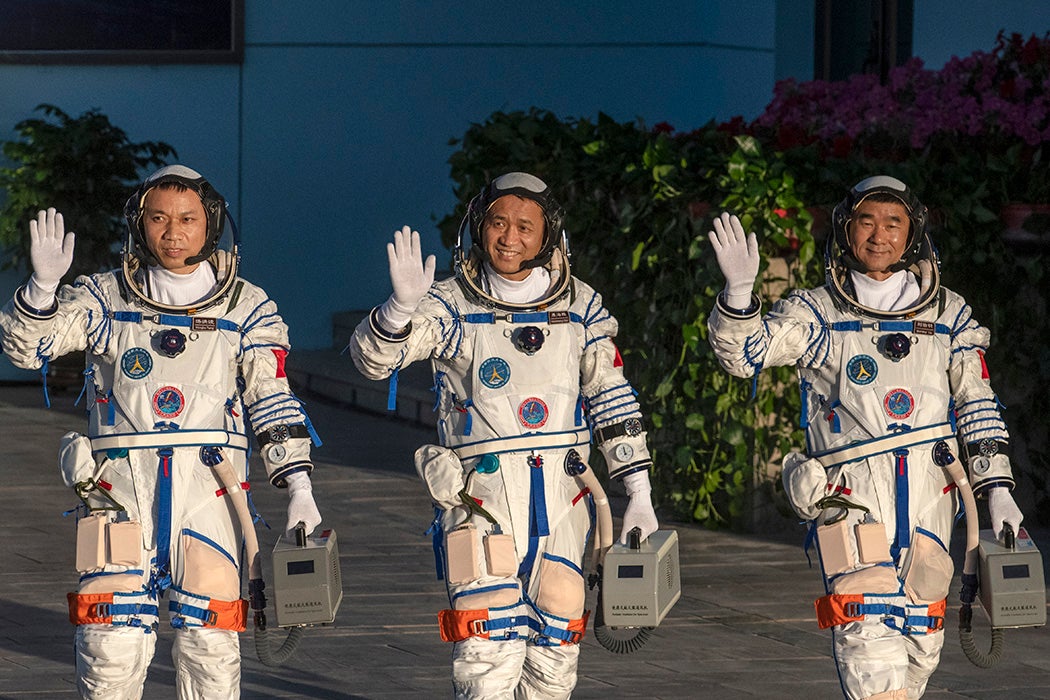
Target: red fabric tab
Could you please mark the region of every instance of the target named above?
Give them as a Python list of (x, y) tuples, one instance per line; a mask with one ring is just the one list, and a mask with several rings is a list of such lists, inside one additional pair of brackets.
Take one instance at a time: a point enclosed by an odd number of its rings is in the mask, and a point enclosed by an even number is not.
[(979, 349), (977, 352), (980, 358), (982, 371), (981, 375), (982, 379), (989, 379), (990, 375), (986, 364), (984, 352)]
[(282, 348), (271, 348), (275, 356), (277, 364), (275, 378), (286, 378), (285, 366), (285, 362), (288, 352), (288, 351)]
[(613, 367), (623, 367), (623, 362), (622, 357), (618, 348), (614, 345), (615, 355), (613, 363)]
[[(227, 494), (228, 490), (225, 486), (215, 491), (216, 497), (221, 497)], [(241, 482), (240, 486), (242, 490), (246, 492), (250, 490), (250, 484), (247, 482)]]

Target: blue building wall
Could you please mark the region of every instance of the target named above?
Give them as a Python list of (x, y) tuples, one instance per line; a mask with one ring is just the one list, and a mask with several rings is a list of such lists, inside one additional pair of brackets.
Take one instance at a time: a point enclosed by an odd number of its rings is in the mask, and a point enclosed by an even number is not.
[[(97, 107), (134, 140), (163, 140), (176, 147), (181, 161), (203, 172), (230, 202), (243, 234), (243, 274), (268, 290), (289, 323), (294, 348), (330, 347), (332, 312), (378, 304), (389, 292), (384, 243), (404, 223), (420, 229), (426, 250), (448, 264), (434, 223), (455, 205), (447, 165), (452, 140), (496, 111), (541, 107), (564, 117), (595, 117), (600, 110), (620, 121), (668, 122), (682, 131), (737, 115), (755, 118), (770, 99), (774, 81), (788, 76), (811, 77), (813, 4), (782, 0), (701, 0), (697, 2), (602, 0), (550, 2), (441, 4), (412, 0), (400, 2), (245, 0), (245, 48), (243, 65), (121, 66), (0, 66), (0, 140), (14, 135), (13, 126), (41, 102), (53, 103), (72, 115)], [(973, 12), (959, 13), (957, 3), (925, 0), (916, 4), (914, 53), (942, 63), (946, 56), (990, 47), (999, 25), (1030, 33), (1050, 29), (1050, 4), (1007, 0), (973, 2)], [(0, 274), (0, 291), (14, 289), (18, 275)], [(24, 376), (2, 361), (0, 379)]]

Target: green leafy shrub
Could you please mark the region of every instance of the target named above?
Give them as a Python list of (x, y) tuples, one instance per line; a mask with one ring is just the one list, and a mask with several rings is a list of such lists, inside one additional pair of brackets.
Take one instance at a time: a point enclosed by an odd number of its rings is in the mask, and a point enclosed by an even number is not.
[(629, 376), (650, 419), (657, 497), (677, 515), (715, 527), (770, 528), (769, 518), (754, 516), (761, 507), (789, 516), (776, 476), (781, 455), (804, 444), (797, 422), (800, 408), (793, 368), (769, 368), (754, 382), (732, 378), (722, 371), (708, 347), (705, 322), (723, 282), (706, 237), (713, 217), (725, 209), (739, 215), (747, 229), (758, 231), (763, 254), (762, 295), (767, 304), (788, 288), (817, 286), (823, 279), (821, 245), (829, 209), (854, 183), (873, 173), (891, 174), (910, 184), (930, 208), (934, 236), (943, 264), (943, 283), (965, 295), (994, 338), (989, 360), (996, 389), (1005, 400), (1014, 444), (1015, 472), (1040, 513), (1050, 513), (1050, 482), (1045, 479), (1047, 430), (1041, 407), (1050, 378), (1049, 276), (1043, 273), (1044, 250), (1014, 250), (1004, 245), (998, 212), (1005, 202), (1003, 189), (989, 184), (988, 162), (936, 133), (919, 150), (857, 151), (840, 158), (816, 140), (779, 151), (769, 133), (738, 119), (679, 135), (664, 124), (648, 130), (642, 123), (619, 123), (601, 114), (596, 120), (562, 119), (536, 108), (527, 112), (497, 113), (466, 131), (449, 163), (461, 205), (439, 222), (445, 243), (454, 243), (467, 201), (495, 176), (515, 169), (536, 173), (552, 185), (566, 210), (574, 273), (596, 286), (621, 325), (618, 339)]
[(618, 340), (628, 375), (651, 422), (650, 443), (656, 460), (655, 480), (659, 497), (680, 516), (715, 526), (749, 527), (756, 474), (766, 474), (765, 461), (799, 439), (793, 421), (768, 420), (769, 416), (797, 414), (798, 392), (783, 389), (791, 379), (790, 369), (770, 372), (758, 383), (755, 401), (749, 400), (752, 383), (730, 377), (719, 367), (706, 342), (706, 318), (723, 283), (707, 239), (712, 217), (726, 207), (741, 215), (746, 225), (759, 232), (766, 258), (788, 259), (793, 284), (815, 280), (814, 244), (808, 229), (812, 218), (794, 191), (795, 183), (780, 157), (766, 158), (755, 139), (733, 136), (712, 124), (691, 134), (674, 134), (664, 124), (651, 131), (639, 123), (619, 123), (601, 114), (594, 122), (583, 119), (561, 120), (545, 110), (493, 114), (486, 123), (471, 126), (451, 158), (452, 176), (461, 205), (439, 223), (446, 244), (454, 243), (467, 201), (495, 176), (513, 170), (533, 171), (552, 185), (567, 214), (573, 272), (597, 288), (620, 323)]
[(54, 207), (63, 214), (66, 229), (77, 232), (77, 244), (73, 264), (63, 281), (70, 281), (80, 274), (90, 274), (119, 264), (119, 251), (124, 229), (122, 214), (124, 205), (140, 178), (140, 168), (163, 165), (166, 157), (177, 155), (172, 147), (164, 142), (130, 142), (125, 132), (112, 124), (105, 115), (92, 109), (74, 118), (54, 105), (43, 104), (35, 108), (46, 117), (26, 119), (15, 126), (19, 139), (5, 142), (0, 149), (13, 166), (0, 168), (0, 187), (7, 193), (0, 214), (0, 244), (4, 249), (3, 267), (29, 271), (29, 246), (28, 223), (41, 208)]

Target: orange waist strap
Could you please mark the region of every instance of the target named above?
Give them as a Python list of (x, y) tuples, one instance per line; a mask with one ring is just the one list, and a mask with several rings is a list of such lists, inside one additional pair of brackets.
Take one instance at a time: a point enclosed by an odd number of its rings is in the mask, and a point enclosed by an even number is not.
[(817, 599), (814, 604), (819, 627), (823, 629), (864, 619), (868, 615), (879, 615), (903, 620), (902, 633), (922, 633), (943, 630), (946, 600), (941, 600), (926, 606), (916, 605), (901, 606), (882, 601), (876, 598), (866, 602), (864, 594), (847, 594), (843, 595), (829, 594)]
[(224, 629), (243, 633), (246, 629), (248, 602), (245, 598), (232, 601), (221, 601), (213, 599), (209, 602), (208, 611), (213, 614), (204, 623), (204, 627)]
[(89, 624), (108, 624), (113, 620), (110, 610), (113, 600), (113, 596), (111, 592), (95, 594), (81, 594), (71, 591), (67, 596), (70, 622), (74, 625)]

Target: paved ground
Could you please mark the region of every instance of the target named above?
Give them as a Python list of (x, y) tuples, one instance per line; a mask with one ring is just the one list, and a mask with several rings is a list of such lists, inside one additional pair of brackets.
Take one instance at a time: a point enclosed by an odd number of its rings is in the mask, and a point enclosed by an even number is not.
[[(308, 409), (326, 444), (316, 450), (315, 492), (322, 514), (339, 535), (345, 596), (335, 625), (310, 630), (290, 663), (274, 670), (257, 662), (250, 632), (243, 636), (243, 698), (347, 698), (402, 699), (450, 697), (449, 648), (437, 638), (435, 611), (447, 605), (442, 582), (435, 580), (429, 538), (423, 535), (432, 515), (427, 496), (412, 472), (410, 457), (416, 446), (431, 439), (432, 430), (405, 420), (394, 420), (308, 398)], [(780, 537), (770, 538), (711, 532), (687, 524), (667, 523), (678, 530), (681, 544), (683, 596), (647, 645), (632, 655), (612, 655), (589, 636), (584, 642), (576, 698), (684, 699), (801, 698), (819, 700), (841, 698), (830, 657), (830, 637), (816, 628), (811, 601), (823, 592), (801, 549), (801, 531), (789, 522)], [(77, 500), (61, 483), (55, 458), (59, 436), (84, 425), (78, 410), (71, 408), (76, 392), (53, 396), (55, 407), (44, 411), (38, 387), (0, 386), (0, 480), (6, 497), (0, 520), (0, 699), (73, 698), (71, 628), (66, 617), (65, 594), (76, 581), (72, 570), (74, 522), (62, 516)], [(1009, 699), (1050, 698), (1050, 637), (1045, 628), (1007, 631), (1007, 657), (993, 670), (979, 670), (965, 659), (957, 643), (954, 608), (947, 622), (948, 640), (940, 669), (933, 677), (927, 697), (939, 700), (960, 698)], [(173, 673), (169, 656), (171, 629), (163, 626), (145, 697), (163, 700), (174, 697)], [(284, 495), (259, 481), (253, 495), (260, 512), (278, 528), (283, 525)], [(1050, 553), (1050, 532), (1035, 531), (1035, 539)], [(272, 549), (275, 532), (261, 534), (264, 554)], [(957, 582), (949, 601), (957, 601)]]

